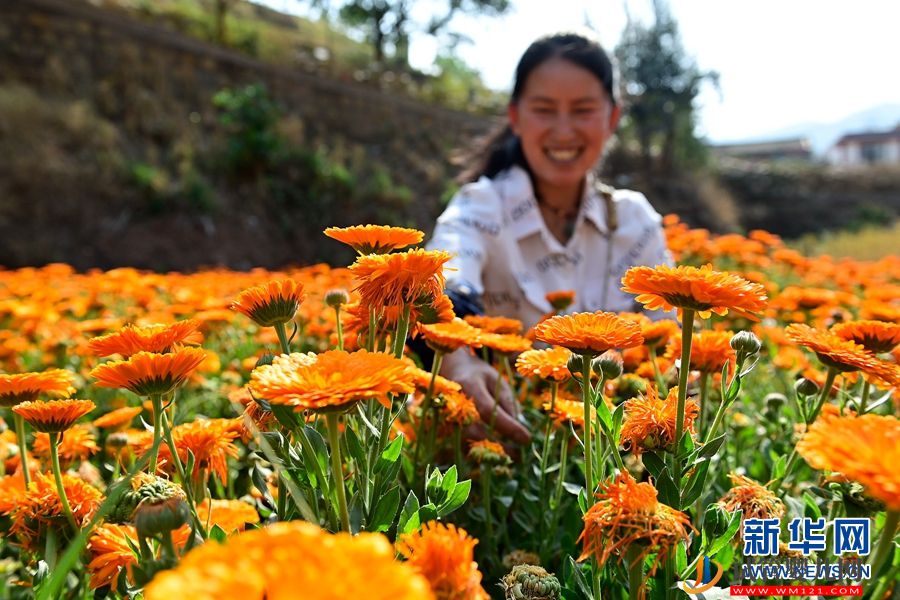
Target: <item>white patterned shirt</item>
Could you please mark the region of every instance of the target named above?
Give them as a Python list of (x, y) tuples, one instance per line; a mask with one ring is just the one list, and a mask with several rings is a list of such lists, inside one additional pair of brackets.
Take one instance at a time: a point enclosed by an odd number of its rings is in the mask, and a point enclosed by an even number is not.
[[(673, 264), (666, 246), (660, 216), (640, 192), (602, 188), (589, 176), (572, 235), (564, 245), (551, 234), (541, 215), (527, 171), (515, 165), (492, 179), (484, 177), (461, 188), (438, 219), (429, 248), (446, 250), (454, 254), (445, 271), (448, 289), (480, 299), (487, 314), (518, 318), (527, 329), (552, 309), (544, 295), (551, 291), (575, 290), (575, 302), (566, 312), (615, 311), (641, 311), (632, 294), (621, 291), (621, 278), (631, 266)], [(607, 203), (611, 206), (613, 227), (607, 225)], [(672, 317), (668, 313), (650, 314), (651, 318)]]

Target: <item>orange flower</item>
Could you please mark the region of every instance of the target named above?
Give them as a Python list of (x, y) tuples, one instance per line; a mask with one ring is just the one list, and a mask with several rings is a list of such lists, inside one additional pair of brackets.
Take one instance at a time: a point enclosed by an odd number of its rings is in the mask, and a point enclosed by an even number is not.
[(486, 332), (481, 334), (478, 339), (482, 346), (502, 354), (514, 354), (529, 350), (532, 346), (532, 341), (520, 335), (512, 334), (490, 333)]
[(222, 544), (212, 543), (204, 544), (190, 551), (175, 568), (159, 573), (145, 588), (145, 600), (169, 600), (174, 597), (185, 597), (194, 600), (246, 600), (251, 599), (282, 600), (297, 598), (300, 589), (304, 600), (331, 600), (337, 598), (376, 600), (435, 600), (427, 581), (410, 566), (396, 561), (392, 545), (380, 534), (364, 533), (354, 536), (344, 533), (331, 535), (309, 522), (290, 521), (240, 533), (230, 537)]
[(557, 291), (548, 292), (545, 297), (555, 311), (560, 312), (564, 311), (573, 304), (575, 297), (575, 290), (559, 290)]
[(142, 407), (123, 407), (111, 411), (94, 420), (94, 426), (104, 429), (119, 430), (127, 428), (131, 423), (142, 411)]
[[(198, 419), (172, 427), (172, 435), (182, 464), (187, 464), (189, 450), (194, 455), (195, 463), (193, 475), (198, 476), (202, 470), (215, 473), (224, 484), (228, 479), (227, 457), (238, 457), (238, 449), (233, 442), (244, 432), (240, 419)], [(159, 459), (165, 462), (168, 471), (174, 470), (171, 452), (168, 444), (161, 444), (159, 451)], [(145, 436), (139, 443), (138, 453), (141, 454), (149, 450), (152, 443), (150, 436)]]
[(495, 465), (505, 465), (511, 463), (511, 459), (507, 454), (501, 444), (489, 440), (471, 441), (468, 457), (473, 460), (478, 464)]
[[(558, 426), (563, 427), (568, 421), (577, 427), (584, 427), (584, 410), (583, 401), (561, 391), (559, 391), (556, 400), (551, 409), (551, 404), (548, 399), (543, 405), (544, 410), (549, 411), (551, 417)], [(596, 413), (594, 408), (590, 407), (591, 419), (595, 417)]]
[(324, 230), (325, 235), (350, 246), (360, 254), (385, 254), (397, 249), (421, 243), (425, 233), (414, 229), (368, 224), (370, 225), (355, 226), (343, 228), (331, 227)]
[[(77, 424), (67, 430), (58, 443), (58, 456), (64, 464), (80, 463), (99, 451), (95, 436), (87, 424)], [(50, 460), (50, 453), (49, 434), (43, 433), (35, 433), (33, 448), (35, 454), (45, 460)]]
[(140, 396), (147, 396), (169, 393), (184, 383), (189, 375), (207, 358), (206, 350), (189, 347), (179, 349), (167, 354), (159, 354), (144, 352), (138, 352), (125, 361), (111, 361), (97, 367), (91, 371), (91, 376), (97, 379), (98, 387), (125, 388)]
[(568, 367), (568, 362), (572, 355), (571, 351), (562, 347), (554, 347), (549, 349), (537, 350), (529, 350), (522, 353), (517, 357), (516, 366), (518, 373), (524, 377), (537, 377), (562, 383), (572, 377)]
[(797, 451), (813, 468), (838, 472), (850, 479), (863, 485), (868, 495), (884, 502), (889, 510), (900, 510), (900, 480), (897, 476), (897, 466), (900, 462), (900, 420), (893, 416), (884, 416), (869, 414), (857, 417), (849, 416), (839, 416), (833, 412), (827, 413), (823, 411), (822, 415), (812, 424), (797, 445)]
[(167, 325), (157, 324), (146, 326), (127, 325), (117, 332), (94, 338), (88, 342), (88, 347), (95, 355), (103, 357), (118, 354), (128, 357), (138, 352), (166, 353), (170, 351), (178, 344), (199, 345), (204, 340), (199, 330), (201, 322), (194, 319), (190, 319)]
[(900, 344), (900, 324), (871, 320), (861, 320), (843, 323), (833, 326), (831, 331), (842, 339), (852, 341), (862, 346), (868, 351), (874, 354), (886, 353), (891, 351)]
[[(628, 400), (625, 405), (625, 417), (621, 434), (621, 442), (625, 448), (630, 448), (635, 455), (640, 455), (643, 450), (652, 450), (658, 448), (669, 450), (674, 446), (677, 416), (678, 388), (671, 389), (664, 400), (660, 399), (655, 386), (649, 386), (645, 395)], [(699, 414), (699, 407), (695, 401), (687, 400), (685, 404), (684, 426), (686, 431), (693, 431), (693, 422)]]
[(628, 472), (621, 472), (612, 482), (600, 484), (600, 490), (596, 495), (598, 500), (583, 517), (584, 528), (579, 540), (583, 542), (583, 551), (579, 560), (594, 556), (601, 567), (613, 556), (617, 556), (620, 563), (624, 561), (627, 549), (634, 545), (641, 549), (637, 560), (642, 561), (649, 553), (657, 553), (650, 574), (655, 571), (657, 565), (666, 559), (679, 542), (687, 541), (691, 525), (687, 515), (657, 501), (657, 490), (649, 483), (637, 483)]
[(417, 324), (417, 332), (422, 335), (429, 347), (436, 351), (450, 353), (463, 346), (480, 347), (481, 343), (479, 338), (481, 331), (470, 325), (460, 318), (455, 318), (451, 321), (446, 323), (422, 324)]
[(728, 475), (732, 483), (732, 488), (719, 500), (719, 504), (728, 512), (742, 511), (742, 521), (751, 518), (755, 519), (772, 518), (780, 518), (784, 515), (785, 509), (784, 505), (777, 495), (764, 486), (745, 476), (732, 473)]
[(240, 293), (237, 299), (231, 304), (231, 308), (247, 316), (260, 326), (267, 327), (288, 322), (294, 317), (301, 303), (305, 299), (304, 286), (300, 283), (290, 279), (284, 279), (249, 288)]
[(676, 321), (668, 319), (656, 320), (642, 325), (642, 334), (644, 338), (644, 345), (651, 347), (658, 347), (663, 346), (667, 343), (669, 339), (677, 337), (680, 333), (680, 329)]
[(489, 600), (489, 597), (481, 585), (482, 576), (474, 559), (474, 548), (478, 541), (468, 535), (466, 531), (451, 524), (445, 524), (430, 520), (418, 531), (400, 536), (396, 544), (398, 553), (406, 559), (408, 564), (428, 580), (437, 600)]
[(135, 528), (130, 525), (120, 525), (109, 523), (105, 523), (93, 531), (86, 547), (92, 556), (87, 568), (91, 575), (89, 584), (92, 590), (106, 586), (116, 589), (121, 572), (124, 568), (129, 582), (133, 583), (132, 568), (138, 561), (138, 557), (132, 548), (138, 546), (138, 537)]
[(12, 410), (38, 431), (47, 433), (51, 432), (56, 433), (64, 431), (69, 428), (79, 419), (95, 408), (95, 404), (89, 400), (77, 400), (67, 399), (63, 400), (24, 402), (14, 406)]
[(217, 525), (228, 534), (238, 531), (243, 531), (246, 525), (259, 523), (260, 519), (256, 509), (249, 504), (239, 500), (224, 499), (220, 500), (214, 499), (204, 499), (197, 507), (197, 514), (207, 528)]
[(441, 416), (440, 421), (441, 426), (465, 427), (480, 419), (479, 413), (473, 400), (461, 392), (454, 392), (450, 391), (445, 393), (440, 397), (435, 400), (435, 405), (439, 408)]
[(522, 330), (522, 322), (516, 319), (496, 316), (478, 315), (468, 315), (463, 319), (472, 326), (486, 331), (490, 333), (513, 334), (520, 334)]
[(435, 299), (443, 293), (445, 281), (443, 270), (444, 264), (452, 258), (448, 252), (414, 249), (409, 251), (380, 255), (371, 254), (359, 256), (350, 269), (357, 283), (355, 290), (359, 292), (363, 303), (376, 306), (397, 306), (414, 303), (423, 298)]
[(403, 394), (414, 392), (414, 373), (407, 363), (388, 354), (362, 350), (352, 353), (335, 350), (319, 354), (314, 364), (288, 369), (276, 364), (262, 366), (254, 370), (251, 376), (250, 388), (254, 395), (265, 399), (274, 404), (285, 404), (293, 406), (300, 410), (315, 410), (344, 407), (355, 401), (366, 399), (376, 399), (386, 407), (390, 406), (389, 394)]
[[(24, 496), (11, 514), (13, 522), (9, 533), (17, 536), (26, 547), (31, 548), (36, 547), (47, 530), (52, 527), (58, 532), (70, 530), (58, 493), (54, 477), (47, 474), (38, 474), (32, 481)], [(87, 523), (99, 506), (103, 497), (101, 492), (78, 477), (63, 474), (62, 478), (64, 490), (76, 522), (80, 525)]]
[[(695, 334), (692, 339), (690, 361), (690, 369), (713, 374), (719, 373), (726, 362), (735, 360), (735, 353), (730, 344), (733, 335), (732, 331), (704, 330)], [(681, 345), (680, 340), (674, 340), (669, 344), (665, 356), (667, 360), (681, 359)]]
[(67, 397), (76, 391), (73, 385), (74, 376), (71, 372), (61, 369), (51, 369), (43, 372), (33, 372), (17, 374), (0, 374), (0, 407), (12, 407), (21, 402), (34, 401), (41, 393), (57, 397)]
[(785, 330), (787, 337), (792, 341), (813, 351), (824, 365), (845, 372), (858, 370), (887, 385), (892, 386), (900, 384), (900, 366), (878, 359), (870, 353), (862, 346), (851, 341), (847, 341), (828, 331), (818, 330), (803, 324), (791, 324)]
[(21, 472), (14, 475), (10, 475), (0, 478), (0, 515), (7, 515), (19, 505), (26, 493), (25, 484)]
[(561, 346), (579, 354), (597, 355), (611, 349), (637, 346), (643, 343), (639, 325), (633, 321), (622, 318), (612, 313), (598, 311), (593, 313), (580, 313), (553, 317), (535, 326), (535, 336), (537, 340), (553, 345)]
[(643, 266), (630, 268), (623, 278), (623, 291), (637, 295), (637, 300), (650, 310), (658, 310), (685, 309), (695, 310), (701, 318), (708, 318), (712, 312), (723, 316), (730, 310), (749, 319), (758, 320), (754, 313), (762, 312), (766, 304), (765, 288), (761, 285), (749, 282), (732, 273), (714, 271), (710, 264), (700, 268), (689, 266), (670, 267), (662, 265), (653, 268)]

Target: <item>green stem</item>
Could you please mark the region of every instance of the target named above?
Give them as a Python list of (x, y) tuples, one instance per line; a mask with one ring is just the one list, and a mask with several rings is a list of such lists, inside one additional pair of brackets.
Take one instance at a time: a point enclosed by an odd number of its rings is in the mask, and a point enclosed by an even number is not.
[(590, 383), (591, 363), (590, 356), (582, 354), (582, 377), (581, 381), (583, 406), (584, 430), (584, 454), (585, 468), (586, 492), (589, 507), (593, 505), (593, 493), (594, 489), (593, 470), (593, 464), (591, 436), (592, 425), (591, 412), (591, 392), (592, 388)]
[(338, 415), (335, 413), (330, 413), (326, 415), (326, 419), (329, 441), (331, 448), (331, 461), (333, 474), (334, 484), (337, 494), (340, 515), (343, 530), (347, 532), (351, 532), (343, 475), (338, 424)]
[(643, 583), (643, 561), (641, 558), (641, 550), (635, 543), (627, 550), (625, 559), (629, 582), (629, 600), (640, 600)]
[(343, 330), (341, 319), (341, 308), (339, 304), (334, 307), (336, 317), (337, 339), (337, 349), (341, 351), (345, 350), (344, 349)]
[(203, 540), (207, 539), (207, 533), (205, 527), (196, 511), (196, 501), (194, 494), (183, 465), (177, 452), (172, 430), (163, 411), (162, 420), (162, 425), (166, 442), (170, 449), (170, 453), (178, 475), (181, 481), (186, 494), (192, 518), (194, 521), (196, 530), (201, 536)]
[(276, 323), (274, 327), (278, 338), (282, 353), (285, 354), (290, 354), (290, 349), (285, 327), (285, 323)]
[(396, 333), (393, 342), (392, 354), (398, 359), (403, 357), (403, 352), (408, 333), (409, 327), (411, 307), (409, 303), (404, 303), (402, 312), (398, 320)]
[(893, 548), (894, 544), (893, 539), (898, 529), (898, 524), (900, 524), (900, 510), (888, 510), (886, 515), (880, 538), (871, 562), (872, 576), (876, 577), (879, 570), (885, 561), (893, 552)]
[(497, 372), (493, 397), (493, 407), (488, 429), (488, 438), (492, 438), (495, 427), (496, 418), (499, 408), (499, 398), (502, 382), (502, 378), (499, 372)]
[(687, 385), (690, 368), (691, 345), (693, 330), (694, 309), (684, 308), (682, 318), (682, 336), (681, 359), (679, 374), (678, 399), (676, 416), (675, 447), (673, 452), (675, 469), (672, 475), (680, 496), (681, 489), (681, 461), (678, 455), (680, 448), (680, 441), (684, 432), (685, 408), (687, 392)]
[(77, 522), (76, 522), (66, 495), (65, 489), (63, 483), (61, 470), (58, 455), (58, 450), (59, 432), (51, 432), (48, 434), (51, 454), (51, 464), (61, 504), (68, 520), (74, 531), (77, 535), (79, 529)]
[(862, 391), (862, 395), (858, 409), (858, 414), (861, 415), (865, 414), (866, 407), (869, 399), (871, 386), (869, 381), (864, 379)]
[[(427, 416), (432, 406), (436, 378), (442, 363), (443, 353), (439, 350), (435, 352), (431, 373), (431, 378), (425, 395), (422, 401), (419, 416), (419, 422), (416, 434), (416, 445), (413, 462), (414, 468), (414, 474), (418, 475), (420, 463), (419, 461), (422, 446), (425, 445)], [(426, 461), (430, 459), (430, 455), (426, 454)], [(436, 427), (436, 422), (432, 422), (432, 427)]]
[[(707, 413), (709, 409), (708, 402), (708, 387), (710, 374), (705, 371), (701, 372), (700, 385), (700, 406), (699, 413), (700, 421), (698, 431), (699, 431), (698, 436), (702, 436), (706, 430)], [(719, 414), (718, 406), (716, 412), (716, 418)], [(723, 401), (720, 405), (724, 404), (724, 397)]]
[[(829, 366), (825, 383), (813, 411), (807, 415), (806, 424), (807, 428), (815, 421), (826, 401), (828, 397), (834, 381), (838, 373), (837, 369)], [(771, 482), (768, 486), (771, 489), (777, 489), (781, 484), (787, 480), (791, 473), (797, 460), (798, 454), (795, 446), (787, 461), (783, 475), (779, 478)]]
[[(539, 489), (539, 506), (546, 506), (547, 486), (547, 479), (546, 468), (549, 455), (549, 451), (552, 431), (552, 415), (555, 405), (558, 387), (558, 382), (552, 380), (550, 384), (551, 398), (551, 406), (546, 416), (547, 420), (542, 450), (541, 455)], [(542, 514), (540, 518), (538, 531), (542, 549), (546, 540), (545, 526), (547, 522), (546, 516)]]
[(457, 471), (461, 476), (464, 465), (462, 453), (462, 427), (456, 427), (453, 440), (455, 463), (457, 467)]
[(370, 352), (375, 352), (375, 338), (377, 322), (375, 308), (370, 306), (369, 311), (369, 325), (367, 333), (367, 340), (366, 349)]
[(151, 473), (156, 474), (158, 465), (158, 452), (162, 439), (162, 424), (163, 412), (161, 394), (152, 394), (151, 399), (153, 414), (153, 441), (151, 449), (150, 462)]
[(665, 398), (668, 392), (666, 384), (658, 365), (657, 351), (655, 346), (649, 346), (648, 348), (652, 366), (653, 366), (654, 374), (660, 398)]
[(15, 426), (15, 430), (19, 451), (20, 463), (20, 467), (22, 471), (25, 487), (27, 488), (31, 480), (27, 462), (27, 449), (25, 427), (24, 419), (18, 413), (13, 413), (13, 418)]
[(481, 465), (482, 492), (482, 497), (485, 514), (486, 535), (487, 539), (488, 553), (491, 562), (494, 561), (496, 553), (496, 542), (493, 532), (493, 519), (491, 509), (492, 500), (491, 495), (491, 480), (492, 476), (491, 467), (487, 465)]

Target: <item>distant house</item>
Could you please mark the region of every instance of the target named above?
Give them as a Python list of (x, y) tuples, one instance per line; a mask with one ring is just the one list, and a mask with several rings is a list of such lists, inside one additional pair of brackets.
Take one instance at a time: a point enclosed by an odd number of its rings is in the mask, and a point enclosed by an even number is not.
[(723, 157), (737, 158), (754, 161), (776, 161), (791, 160), (808, 161), (812, 159), (812, 151), (808, 138), (792, 138), (790, 139), (776, 140), (746, 143), (726, 144), (713, 146), (712, 150), (715, 155)]
[(882, 132), (871, 132), (847, 134), (840, 138), (827, 152), (826, 159), (832, 165), (845, 166), (872, 164), (900, 164), (900, 123), (894, 129)]

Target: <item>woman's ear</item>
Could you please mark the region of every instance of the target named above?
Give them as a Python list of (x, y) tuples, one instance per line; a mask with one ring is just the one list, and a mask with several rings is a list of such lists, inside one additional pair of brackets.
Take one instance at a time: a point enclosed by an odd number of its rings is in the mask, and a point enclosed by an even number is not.
[(621, 115), (621, 109), (619, 105), (614, 105), (610, 112), (609, 129), (611, 133), (614, 133), (618, 125)]
[(509, 125), (514, 134), (519, 135), (518, 124), (519, 126), (519, 113), (517, 105), (514, 103), (510, 103), (507, 108), (507, 112)]

